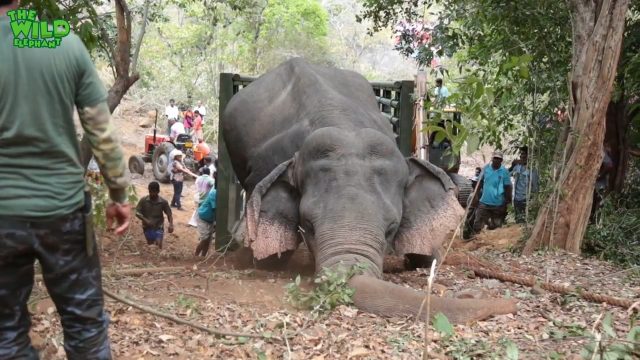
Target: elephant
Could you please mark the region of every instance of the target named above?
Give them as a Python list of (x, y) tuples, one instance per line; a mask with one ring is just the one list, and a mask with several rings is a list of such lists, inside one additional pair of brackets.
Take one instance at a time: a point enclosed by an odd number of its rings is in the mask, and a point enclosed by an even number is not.
[[(397, 147), (391, 123), (381, 115), (371, 84), (357, 72), (311, 64), (299, 57), (283, 63), (259, 77), (232, 97), (222, 114), (220, 124), (233, 169), (247, 196), (244, 214), (245, 229), (242, 241), (257, 261), (279, 260), (286, 261), (302, 241), (306, 243), (315, 260), (316, 271), (341, 265), (365, 264), (364, 273), (350, 278), (349, 285), (354, 289), (353, 304), (361, 310), (387, 316), (417, 315), (426, 294), (382, 280), (383, 258), (390, 252), (403, 257), (414, 266), (426, 267), (439, 256), (443, 244), (452, 234), (464, 213), (456, 198), (456, 187), (446, 173), (428, 162), (414, 158), (405, 158)], [(452, 322), (459, 323), (483, 319), (493, 315), (516, 312), (514, 300), (498, 299), (446, 299), (432, 296), (431, 313), (443, 312)]]

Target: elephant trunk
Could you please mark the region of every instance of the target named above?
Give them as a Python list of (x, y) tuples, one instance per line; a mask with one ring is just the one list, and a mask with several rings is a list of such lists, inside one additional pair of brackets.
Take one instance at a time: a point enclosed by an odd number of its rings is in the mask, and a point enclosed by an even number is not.
[(384, 238), (382, 230), (373, 227), (336, 224), (329, 228), (325, 227), (316, 233), (316, 247), (315, 251), (316, 269), (317, 272), (325, 268), (330, 268), (342, 264), (347, 266), (359, 264), (365, 265), (365, 273), (374, 277), (381, 277), (382, 275), (384, 244)]
[[(420, 311), (420, 307), (425, 299), (426, 293), (407, 288), (366, 275), (359, 275), (352, 277), (349, 283), (355, 290), (353, 301), (355, 306), (364, 311), (384, 316), (417, 316)], [(463, 324), (485, 319), (493, 315), (513, 313), (517, 311), (516, 301), (512, 299), (467, 299), (443, 298), (431, 295), (430, 304), (431, 317), (438, 313), (443, 313), (453, 324)], [(426, 320), (426, 301), (420, 316), (422, 320)]]
[[(356, 307), (364, 311), (383, 316), (417, 316), (419, 312), (422, 320), (426, 318), (426, 303), (421, 313), (420, 308), (425, 299), (426, 293), (404, 287), (382, 280), (382, 266), (384, 254), (384, 237), (381, 230), (371, 228), (367, 229), (352, 229), (345, 231), (341, 231), (342, 226), (334, 226), (329, 233), (318, 232), (316, 255), (317, 271), (340, 265), (348, 266), (363, 263), (367, 266), (363, 274), (352, 277), (348, 284), (355, 290), (353, 301)], [(493, 315), (513, 313), (517, 312), (516, 301), (512, 299), (467, 299), (445, 298), (431, 296), (430, 305), (430, 312), (431, 316), (441, 312), (454, 324), (467, 323), (484, 319)]]

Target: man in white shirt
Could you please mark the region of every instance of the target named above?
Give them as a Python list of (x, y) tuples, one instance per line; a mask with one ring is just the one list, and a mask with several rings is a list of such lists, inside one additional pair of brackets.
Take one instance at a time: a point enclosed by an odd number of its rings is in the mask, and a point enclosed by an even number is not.
[(175, 104), (175, 103), (174, 99), (170, 99), (170, 105), (165, 108), (165, 114), (169, 120), (174, 119), (174, 120), (178, 120), (179, 114), (179, 109)]
[[(172, 120), (172, 119), (177, 121), (179, 116), (179, 110), (175, 103), (174, 99), (170, 99), (170, 105), (165, 108), (165, 115), (167, 118), (167, 120)], [(171, 132), (171, 125), (169, 122), (168, 127), (168, 134), (172, 133)]]
[(202, 118), (202, 122), (204, 123), (205, 122), (206, 114), (206, 110), (202, 103), (202, 101), (198, 101), (198, 103), (196, 107), (195, 106), (194, 111), (198, 111)]
[(174, 119), (169, 119), (170, 132), (170, 136), (171, 140), (175, 142), (178, 135), (186, 133), (184, 126), (181, 122), (179, 122)]

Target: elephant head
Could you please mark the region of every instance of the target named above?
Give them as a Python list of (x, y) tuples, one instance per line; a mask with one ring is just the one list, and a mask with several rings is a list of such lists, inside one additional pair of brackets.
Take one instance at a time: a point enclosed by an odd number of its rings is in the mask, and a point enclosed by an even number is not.
[[(294, 250), (299, 241), (305, 241), (315, 259), (316, 271), (338, 265), (366, 264), (365, 274), (351, 278), (350, 284), (355, 290), (354, 302), (356, 306), (370, 312), (387, 315), (417, 314), (425, 295), (381, 280), (384, 256), (391, 250), (405, 257), (412, 265), (427, 267), (433, 259), (438, 257), (441, 246), (456, 228), (464, 212), (456, 200), (456, 187), (445, 173), (431, 164), (414, 158), (405, 159), (389, 136), (371, 129), (348, 131), (335, 127), (326, 127), (315, 131), (309, 135), (293, 158), (279, 165), (253, 189), (247, 204), (247, 245), (251, 247), (255, 258), (262, 259)], [(456, 322), (480, 319), (496, 313), (514, 312), (515, 304), (502, 300), (448, 299), (432, 298), (431, 303), (435, 313), (440, 311)]]

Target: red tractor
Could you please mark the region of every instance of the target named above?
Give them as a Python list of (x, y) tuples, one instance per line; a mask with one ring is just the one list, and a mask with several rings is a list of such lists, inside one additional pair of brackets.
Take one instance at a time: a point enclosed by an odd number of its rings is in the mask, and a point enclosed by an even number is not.
[(183, 159), (185, 166), (196, 172), (199, 164), (194, 158), (194, 145), (191, 136), (187, 134), (178, 135), (174, 143), (168, 135), (157, 135), (157, 111), (153, 134), (149, 134), (145, 135), (144, 153), (138, 155), (134, 155), (129, 158), (128, 164), (130, 172), (144, 175), (145, 163), (151, 162), (154, 176), (157, 180), (163, 183), (168, 183), (170, 180), (170, 171), (169, 167), (171, 160), (169, 155), (175, 148), (180, 150), (185, 154)]

